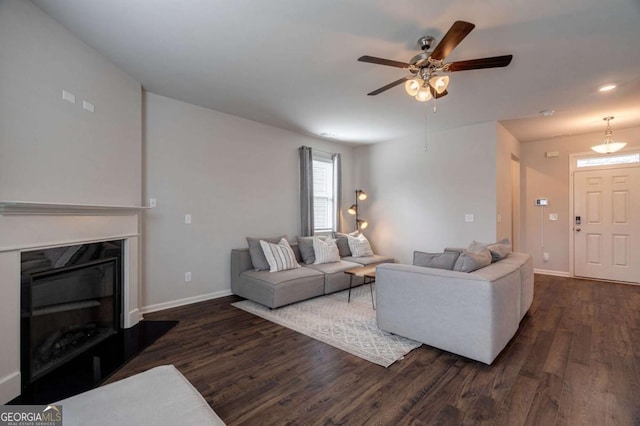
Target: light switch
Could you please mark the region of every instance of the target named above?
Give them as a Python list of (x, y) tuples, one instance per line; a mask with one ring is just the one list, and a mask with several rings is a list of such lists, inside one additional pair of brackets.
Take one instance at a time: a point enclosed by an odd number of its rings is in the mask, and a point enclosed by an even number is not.
[(185, 214), (185, 224), (191, 224), (192, 222), (192, 218), (191, 214)]
[(465, 222), (474, 222), (474, 214), (465, 214)]
[(153, 208), (157, 207), (157, 199), (153, 198), (150, 198), (149, 201), (149, 207)]

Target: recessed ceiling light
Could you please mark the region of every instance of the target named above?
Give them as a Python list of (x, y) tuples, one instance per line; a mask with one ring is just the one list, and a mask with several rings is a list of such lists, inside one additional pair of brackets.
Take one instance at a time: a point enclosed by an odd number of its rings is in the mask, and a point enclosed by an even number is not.
[(545, 109), (547, 110), (542, 110), (538, 113), (544, 117), (548, 117), (553, 116), (553, 115), (555, 112), (555, 110)]
[(607, 92), (612, 90), (616, 88), (617, 86), (614, 84), (609, 84), (601, 86), (598, 90), (601, 92)]

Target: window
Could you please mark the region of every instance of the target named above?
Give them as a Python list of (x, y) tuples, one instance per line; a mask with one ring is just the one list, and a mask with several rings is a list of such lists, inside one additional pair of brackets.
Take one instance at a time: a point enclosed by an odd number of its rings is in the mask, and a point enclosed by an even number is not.
[(600, 166), (623, 164), (637, 163), (640, 162), (640, 154), (636, 153), (637, 154), (610, 155), (599, 157), (594, 157), (579, 159), (577, 161), (577, 168)]
[(333, 162), (330, 156), (324, 156), (314, 152), (313, 157), (313, 170), (314, 214), (314, 232), (323, 232), (335, 230), (335, 217), (336, 217), (334, 196), (335, 192), (334, 177), (334, 167)]

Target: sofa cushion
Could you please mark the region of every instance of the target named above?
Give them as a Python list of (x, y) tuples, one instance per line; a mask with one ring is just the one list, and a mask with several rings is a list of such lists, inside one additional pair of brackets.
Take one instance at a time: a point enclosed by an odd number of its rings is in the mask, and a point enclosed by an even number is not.
[(341, 261), (328, 263), (320, 264), (309, 265), (305, 267), (321, 272), (324, 274), (332, 274), (347, 271), (347, 270), (357, 268), (363, 266), (360, 264), (343, 260), (339, 260)]
[(234, 294), (238, 295), (269, 307), (274, 308), (318, 296), (324, 294), (325, 275), (308, 267), (302, 267), (285, 271), (275, 272), (249, 270), (242, 272), (232, 285)]
[(262, 240), (271, 243), (278, 243), (282, 238), (286, 238), (286, 235), (280, 235), (282, 236), (267, 238), (262, 238), (246, 237), (247, 242), (249, 246), (249, 252), (252, 264), (255, 270), (259, 271), (262, 270), (268, 271), (270, 268), (260, 244), (260, 240)]
[(330, 237), (323, 238), (315, 237), (313, 240), (313, 248), (315, 255), (315, 259), (314, 264), (322, 264), (336, 262), (340, 262), (340, 257), (338, 248), (334, 239)]
[(487, 248), (479, 252), (473, 252), (465, 251), (460, 254), (454, 265), (453, 271), (467, 272), (471, 272), (487, 266), (491, 264), (491, 253)]
[(441, 269), (452, 270), (460, 254), (461, 253), (455, 252), (433, 253), (427, 253), (414, 250), (413, 265)]
[(359, 235), (355, 237), (350, 235), (347, 236), (350, 250), (353, 257), (358, 257), (369, 256), (374, 255), (369, 242), (363, 234), (359, 234)]
[(361, 257), (357, 257), (349, 256), (341, 259), (345, 261), (357, 263), (361, 265), (367, 265), (381, 263), (394, 263), (395, 259), (391, 257), (379, 255), (375, 255)]
[(298, 268), (300, 267), (296, 260), (295, 255), (289, 244), (285, 238), (283, 238), (276, 244), (271, 243), (261, 240), (260, 243), (270, 268), (269, 272), (275, 272)]
[(302, 267), (273, 273), (267, 271), (261, 271), (249, 270), (241, 273), (242, 277), (255, 281), (259, 281), (270, 284), (275, 285), (316, 276), (321, 275), (318, 271), (314, 270), (309, 267)]
[(313, 242), (314, 236), (310, 236), (308, 237), (297, 237), (298, 246), (300, 253), (302, 261), (306, 264), (313, 264), (315, 261), (315, 254), (313, 246)]

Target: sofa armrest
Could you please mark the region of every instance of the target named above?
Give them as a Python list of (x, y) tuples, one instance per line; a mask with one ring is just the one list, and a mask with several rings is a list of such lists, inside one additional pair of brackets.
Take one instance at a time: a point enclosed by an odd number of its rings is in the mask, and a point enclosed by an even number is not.
[(428, 344), (435, 347), (486, 363), (490, 365), (518, 329), (520, 297), (519, 270), (511, 265), (506, 265), (496, 277), (489, 278), (481, 275), (402, 264), (385, 264), (378, 267), (376, 273), (377, 322), (380, 329)]
[(253, 264), (252, 264), (248, 248), (242, 248), (238, 249), (232, 249), (231, 254), (231, 287), (232, 291), (239, 281), (241, 273), (248, 270), (253, 270)]

